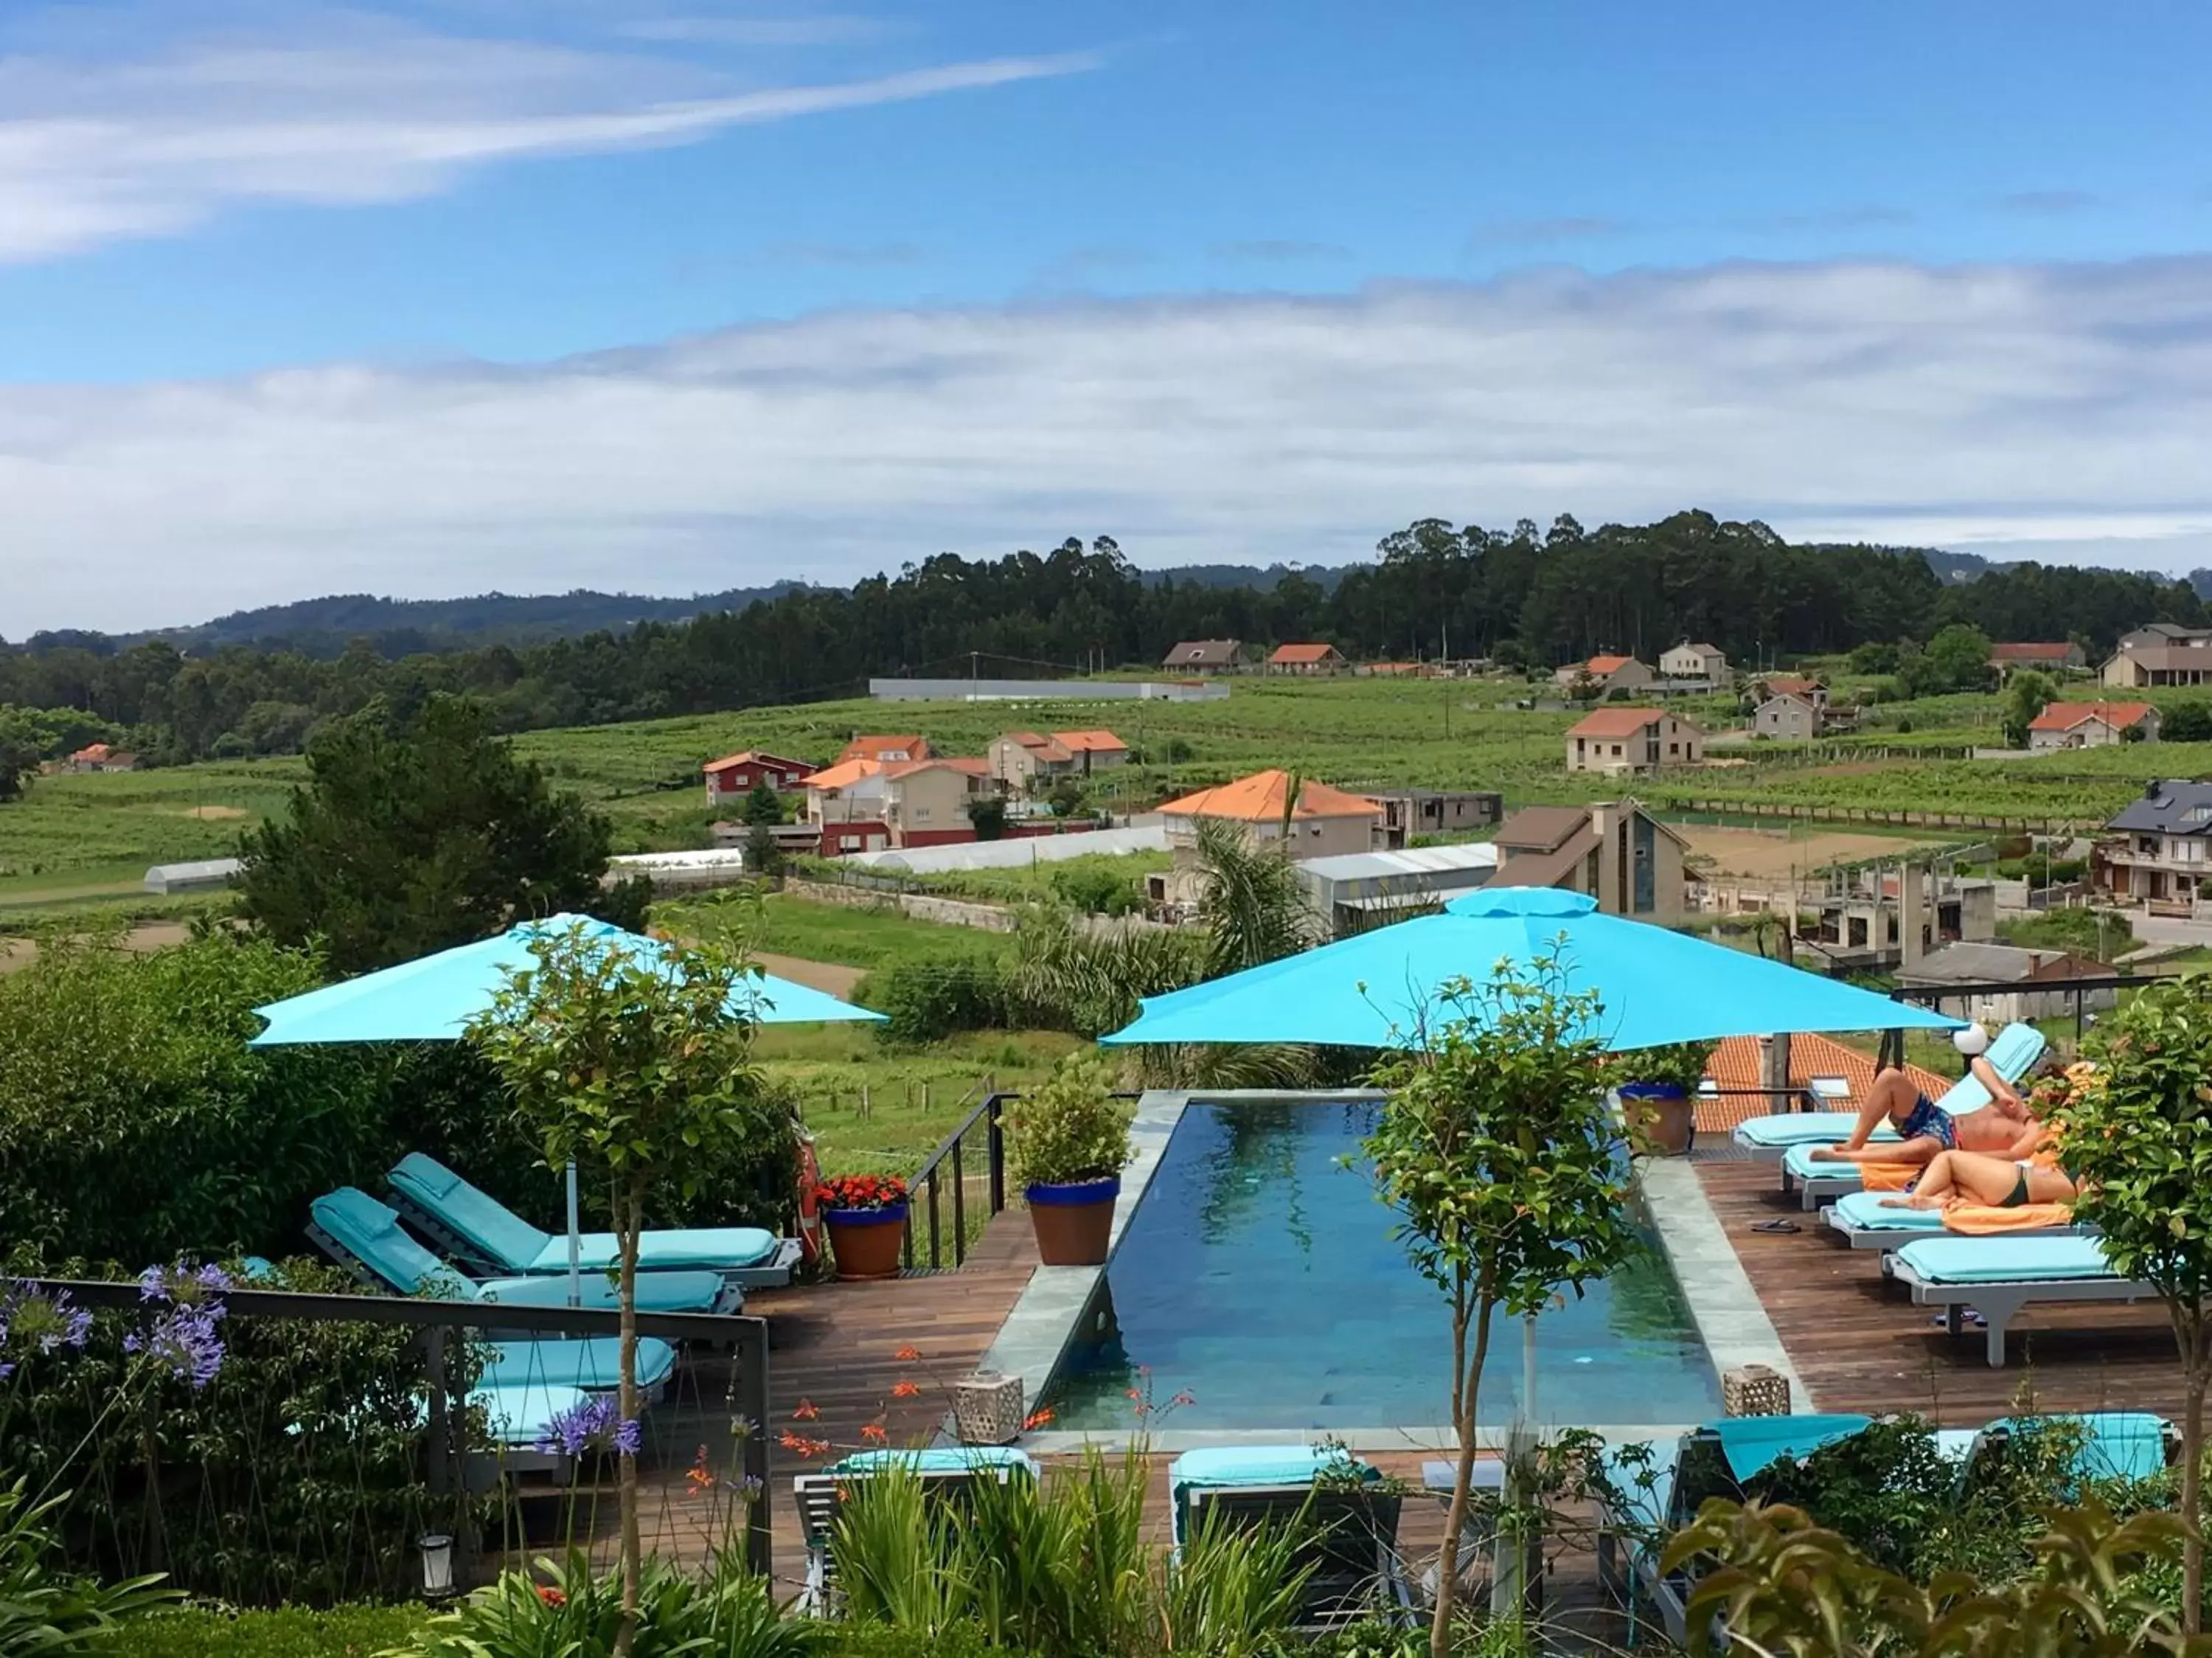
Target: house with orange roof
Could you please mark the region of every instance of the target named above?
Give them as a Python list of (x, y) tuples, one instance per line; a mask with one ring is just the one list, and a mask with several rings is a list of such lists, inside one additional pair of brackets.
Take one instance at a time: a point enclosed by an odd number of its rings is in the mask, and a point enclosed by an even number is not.
[(2139, 702), (2074, 702), (2053, 701), (2028, 724), (2028, 747), (2034, 753), (2118, 745), (2123, 742), (2158, 741), (2160, 716), (2153, 704)]
[(935, 757), (916, 760), (884, 762), (862, 758), (846, 760), (806, 777), (806, 821), (820, 830), (822, 856), (972, 840), (977, 838), (968, 807), (994, 789), (988, 762), (980, 757)]
[(1180, 848), (1194, 850), (1198, 823), (1207, 819), (1237, 824), (1257, 844), (1280, 847), (1289, 856), (1305, 858), (1369, 850), (1381, 844), (1384, 811), (1378, 802), (1312, 779), (1300, 779), (1295, 801), (1291, 800), (1291, 775), (1280, 769), (1272, 769), (1168, 802), (1158, 809), (1166, 824), (1170, 853)]
[(1661, 709), (1643, 707), (1610, 707), (1595, 710), (1570, 728), (1565, 736), (1565, 765), (1569, 771), (1629, 772), (1656, 770), (1665, 766), (1698, 764), (1702, 759), (1703, 730), (1694, 723)]
[(1554, 671), (1554, 681), (1564, 687), (1586, 683), (1595, 686), (1601, 695), (1618, 690), (1631, 691), (1650, 686), (1656, 676), (1651, 667), (1632, 656), (1614, 654), (1601, 654), (1581, 662), (1571, 663)]
[(1349, 664), (1335, 646), (1324, 643), (1298, 643), (1279, 645), (1266, 660), (1265, 671), (1270, 674), (1315, 677), (1334, 675), (1344, 672)]
[(748, 795), (757, 784), (763, 781), (780, 795), (802, 789), (805, 778), (820, 769), (814, 763), (757, 751), (744, 751), (702, 765), (709, 805), (720, 805), (731, 799)]
[(105, 743), (94, 743), (71, 753), (66, 763), (70, 770), (78, 772), (131, 771), (137, 769), (137, 757), (134, 753), (117, 750)]
[(1765, 699), (1780, 696), (1793, 696), (1818, 708), (1825, 709), (1828, 703), (1829, 691), (1827, 686), (1817, 679), (1801, 675), (1768, 674), (1760, 677), (1756, 683), (1759, 695)]
[(919, 735), (855, 735), (836, 757), (839, 762), (863, 759), (888, 764), (931, 759), (933, 751), (927, 738)]
[(1096, 771), (1125, 764), (1129, 754), (1125, 744), (1111, 731), (1098, 729), (1043, 734), (1032, 731), (1009, 731), (993, 741), (988, 750), (988, 774), (1012, 792), (1030, 793), (1063, 776), (1085, 777)]

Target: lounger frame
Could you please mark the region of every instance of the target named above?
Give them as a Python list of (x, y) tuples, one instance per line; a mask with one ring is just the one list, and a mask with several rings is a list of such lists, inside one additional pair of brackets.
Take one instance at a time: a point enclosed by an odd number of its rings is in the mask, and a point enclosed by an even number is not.
[[(805, 1578), (799, 1604), (802, 1615), (821, 1618), (834, 1617), (836, 1607), (836, 1577), (832, 1545), (842, 1502), (854, 1483), (874, 1477), (871, 1470), (856, 1470), (840, 1472), (824, 1470), (794, 1476), (792, 1485), (806, 1552)], [(1033, 1471), (1018, 1461), (957, 1468), (909, 1470), (931, 1496), (951, 1501), (987, 1477), (1003, 1485), (1015, 1478), (1033, 1478)]]
[(1974, 1282), (1930, 1281), (1919, 1276), (1897, 1254), (1887, 1254), (1881, 1262), (1885, 1275), (1910, 1288), (1914, 1304), (1943, 1311), (1948, 1334), (1964, 1333), (1964, 1311), (1972, 1307), (1985, 1319), (1987, 1362), (1993, 1368), (2002, 1368), (2006, 1362), (2005, 1336), (2011, 1322), (2026, 1306), (2039, 1303), (2129, 1303), (2160, 1298), (2152, 1285), (2112, 1277)]
[(1185, 1490), (1183, 1536), (1191, 1535), (1209, 1513), (1219, 1516), (1213, 1523), (1237, 1528), (1310, 1527), (1316, 1534), (1298, 1550), (1297, 1563), (1313, 1564), (1294, 1629), (1304, 1631), (1325, 1631), (1377, 1617), (1401, 1623), (1411, 1618), (1412, 1595), (1397, 1544), (1403, 1496), (1394, 1491), (1306, 1483), (1261, 1486), (1193, 1484)]

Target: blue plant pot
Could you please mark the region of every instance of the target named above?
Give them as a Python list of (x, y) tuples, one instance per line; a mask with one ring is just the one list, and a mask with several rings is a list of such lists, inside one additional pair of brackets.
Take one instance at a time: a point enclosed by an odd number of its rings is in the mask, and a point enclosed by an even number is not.
[(1104, 1264), (1109, 1253), (1114, 1206), (1121, 1189), (1119, 1176), (1079, 1182), (1029, 1184), (1024, 1189), (1042, 1263), (1049, 1265), (1097, 1265)]
[(1638, 1131), (1650, 1149), (1668, 1155), (1686, 1154), (1693, 1144), (1695, 1135), (1695, 1102), (1689, 1091), (1676, 1083), (1621, 1082), (1617, 1090), (1632, 1130)]

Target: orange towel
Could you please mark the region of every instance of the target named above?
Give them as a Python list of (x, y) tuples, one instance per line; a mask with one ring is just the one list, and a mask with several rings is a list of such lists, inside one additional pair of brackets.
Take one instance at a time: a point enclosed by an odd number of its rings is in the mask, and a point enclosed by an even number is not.
[(1924, 1166), (1901, 1163), (1865, 1162), (1860, 1165), (1863, 1189), (1874, 1192), (1904, 1192), (1925, 1171)]
[(1980, 1236), (2067, 1227), (2075, 1223), (2072, 1206), (2063, 1204), (2030, 1204), (2012, 1207), (1960, 1205), (1943, 1210), (1943, 1223), (1948, 1231), (1967, 1235)]

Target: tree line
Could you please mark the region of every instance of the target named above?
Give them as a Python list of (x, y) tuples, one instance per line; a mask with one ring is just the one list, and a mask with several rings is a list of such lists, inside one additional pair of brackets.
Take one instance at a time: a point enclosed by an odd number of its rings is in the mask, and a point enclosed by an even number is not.
[(869, 675), (981, 671), (1039, 678), (1091, 665), (1156, 664), (1177, 639), (1328, 640), (1356, 659), (1491, 656), (1537, 669), (1614, 649), (1650, 658), (1683, 637), (1710, 641), (1746, 666), (1881, 642), (1923, 643), (1948, 625), (1972, 625), (1994, 639), (2077, 640), (2100, 654), (2122, 632), (2154, 619), (2201, 625), (2207, 608), (2190, 585), (2136, 573), (2030, 564), (1994, 567), (1973, 581), (1946, 582), (1916, 549), (1788, 544), (1766, 526), (1685, 511), (1653, 524), (1585, 529), (1571, 517), (1498, 529), (1425, 518), (1381, 539), (1376, 562), (1341, 572), (1331, 587), (1294, 568), (1261, 586), (1146, 577), (1109, 537), (977, 561), (947, 553), (839, 589), (804, 588), (733, 610), (534, 643), (387, 657), (364, 638), (332, 657), (242, 645), (187, 653), (165, 639), (119, 646), (93, 635), (46, 636), (27, 646), (0, 648), (0, 705), (75, 712), (80, 720), (46, 723), (80, 736), (93, 719), (162, 762), (296, 752), (316, 726), (380, 699), (404, 715), (441, 692), (477, 698), (503, 731), (632, 720), (854, 695)]

